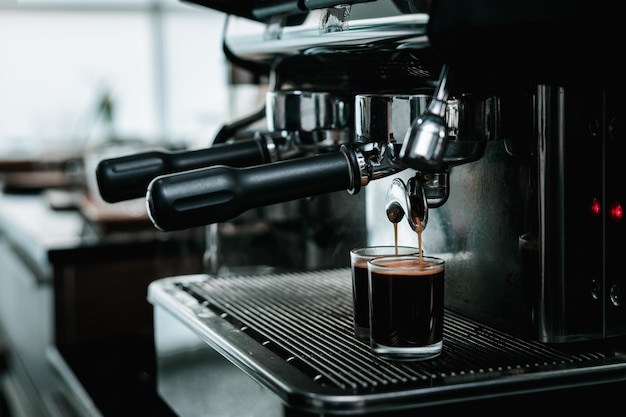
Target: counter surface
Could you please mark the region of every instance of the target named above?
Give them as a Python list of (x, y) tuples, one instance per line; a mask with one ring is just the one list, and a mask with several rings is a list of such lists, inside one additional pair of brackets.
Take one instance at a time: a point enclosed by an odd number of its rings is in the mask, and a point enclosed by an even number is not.
[(149, 283), (161, 277), (183, 273), (194, 273), (203, 270), (204, 230), (194, 230), (172, 233), (159, 232), (144, 218), (102, 223), (95, 222), (77, 207), (56, 208), (44, 193), (0, 193), (0, 345), (5, 342), (4, 369), (0, 369), (0, 391), (5, 394), (11, 414), (42, 416), (76, 415), (94, 417), (142, 414), (163, 417), (173, 417), (173, 413), (156, 393), (152, 311), (146, 297)]

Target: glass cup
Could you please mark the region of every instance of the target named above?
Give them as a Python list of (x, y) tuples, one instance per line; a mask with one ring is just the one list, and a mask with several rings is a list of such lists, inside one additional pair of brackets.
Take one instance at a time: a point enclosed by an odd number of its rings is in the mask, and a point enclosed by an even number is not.
[(418, 248), (405, 246), (370, 246), (352, 249), (350, 255), (352, 279), (353, 299), (354, 333), (356, 338), (369, 344), (370, 342), (370, 333), (369, 329), (370, 325), (369, 312), (370, 306), (369, 302), (368, 275), (368, 261), (376, 257), (402, 255), (418, 254)]
[(445, 264), (443, 259), (430, 256), (406, 255), (370, 259), (368, 263), (370, 300), (370, 343), (373, 352), (384, 359), (399, 360), (422, 360), (434, 358), (442, 352), (443, 342), (444, 298), (444, 284)]

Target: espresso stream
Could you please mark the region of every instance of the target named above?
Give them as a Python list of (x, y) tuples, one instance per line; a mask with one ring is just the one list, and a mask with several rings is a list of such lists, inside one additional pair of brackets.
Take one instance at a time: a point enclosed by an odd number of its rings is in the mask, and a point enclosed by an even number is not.
[[(416, 231), (418, 240), (418, 244), (419, 264), (421, 265), (423, 262), (422, 239), (422, 230), (421, 221), (418, 217), (413, 220), (417, 223)], [(394, 228), (395, 252), (396, 255), (398, 255), (398, 223), (392, 223)]]

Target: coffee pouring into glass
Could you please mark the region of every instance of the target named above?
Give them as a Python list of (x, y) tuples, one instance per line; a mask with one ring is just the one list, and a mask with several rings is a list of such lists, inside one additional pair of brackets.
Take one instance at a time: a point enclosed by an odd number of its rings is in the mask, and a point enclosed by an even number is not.
[(466, 110), (464, 99), (449, 100), (448, 85), (449, 69), (444, 64), (434, 95), (416, 94), (371, 94), (357, 95), (355, 99), (355, 143), (344, 144), (336, 151), (248, 167), (236, 167), (220, 165), (158, 176), (150, 182), (146, 194), (148, 213), (155, 227), (164, 231), (178, 230), (230, 220), (250, 209), (342, 190), (355, 194), (370, 181), (389, 176), (409, 168), (416, 170), (416, 176), (408, 193), (423, 194), (427, 206), (433, 208), (445, 204), (449, 191), (448, 173), (452, 166), (473, 161), (481, 157), (486, 142), (485, 138), (464, 140), (457, 115)]

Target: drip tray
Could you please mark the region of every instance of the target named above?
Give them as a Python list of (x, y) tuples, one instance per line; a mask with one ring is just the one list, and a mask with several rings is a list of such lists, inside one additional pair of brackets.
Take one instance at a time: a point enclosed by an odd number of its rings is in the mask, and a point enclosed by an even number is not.
[(148, 299), (154, 306), (167, 312), (241, 371), (271, 392), (287, 407), (314, 413), (357, 414), (397, 410), (525, 393), (624, 381), (626, 374), (626, 358), (612, 347), (601, 344), (592, 348), (572, 345), (552, 346), (514, 337), (446, 310), (443, 354), (436, 359), (418, 362), (394, 362), (382, 360), (371, 353), (368, 346), (353, 337), (351, 277), (349, 268), (323, 271), (233, 276), (190, 275), (157, 280), (149, 286)]

